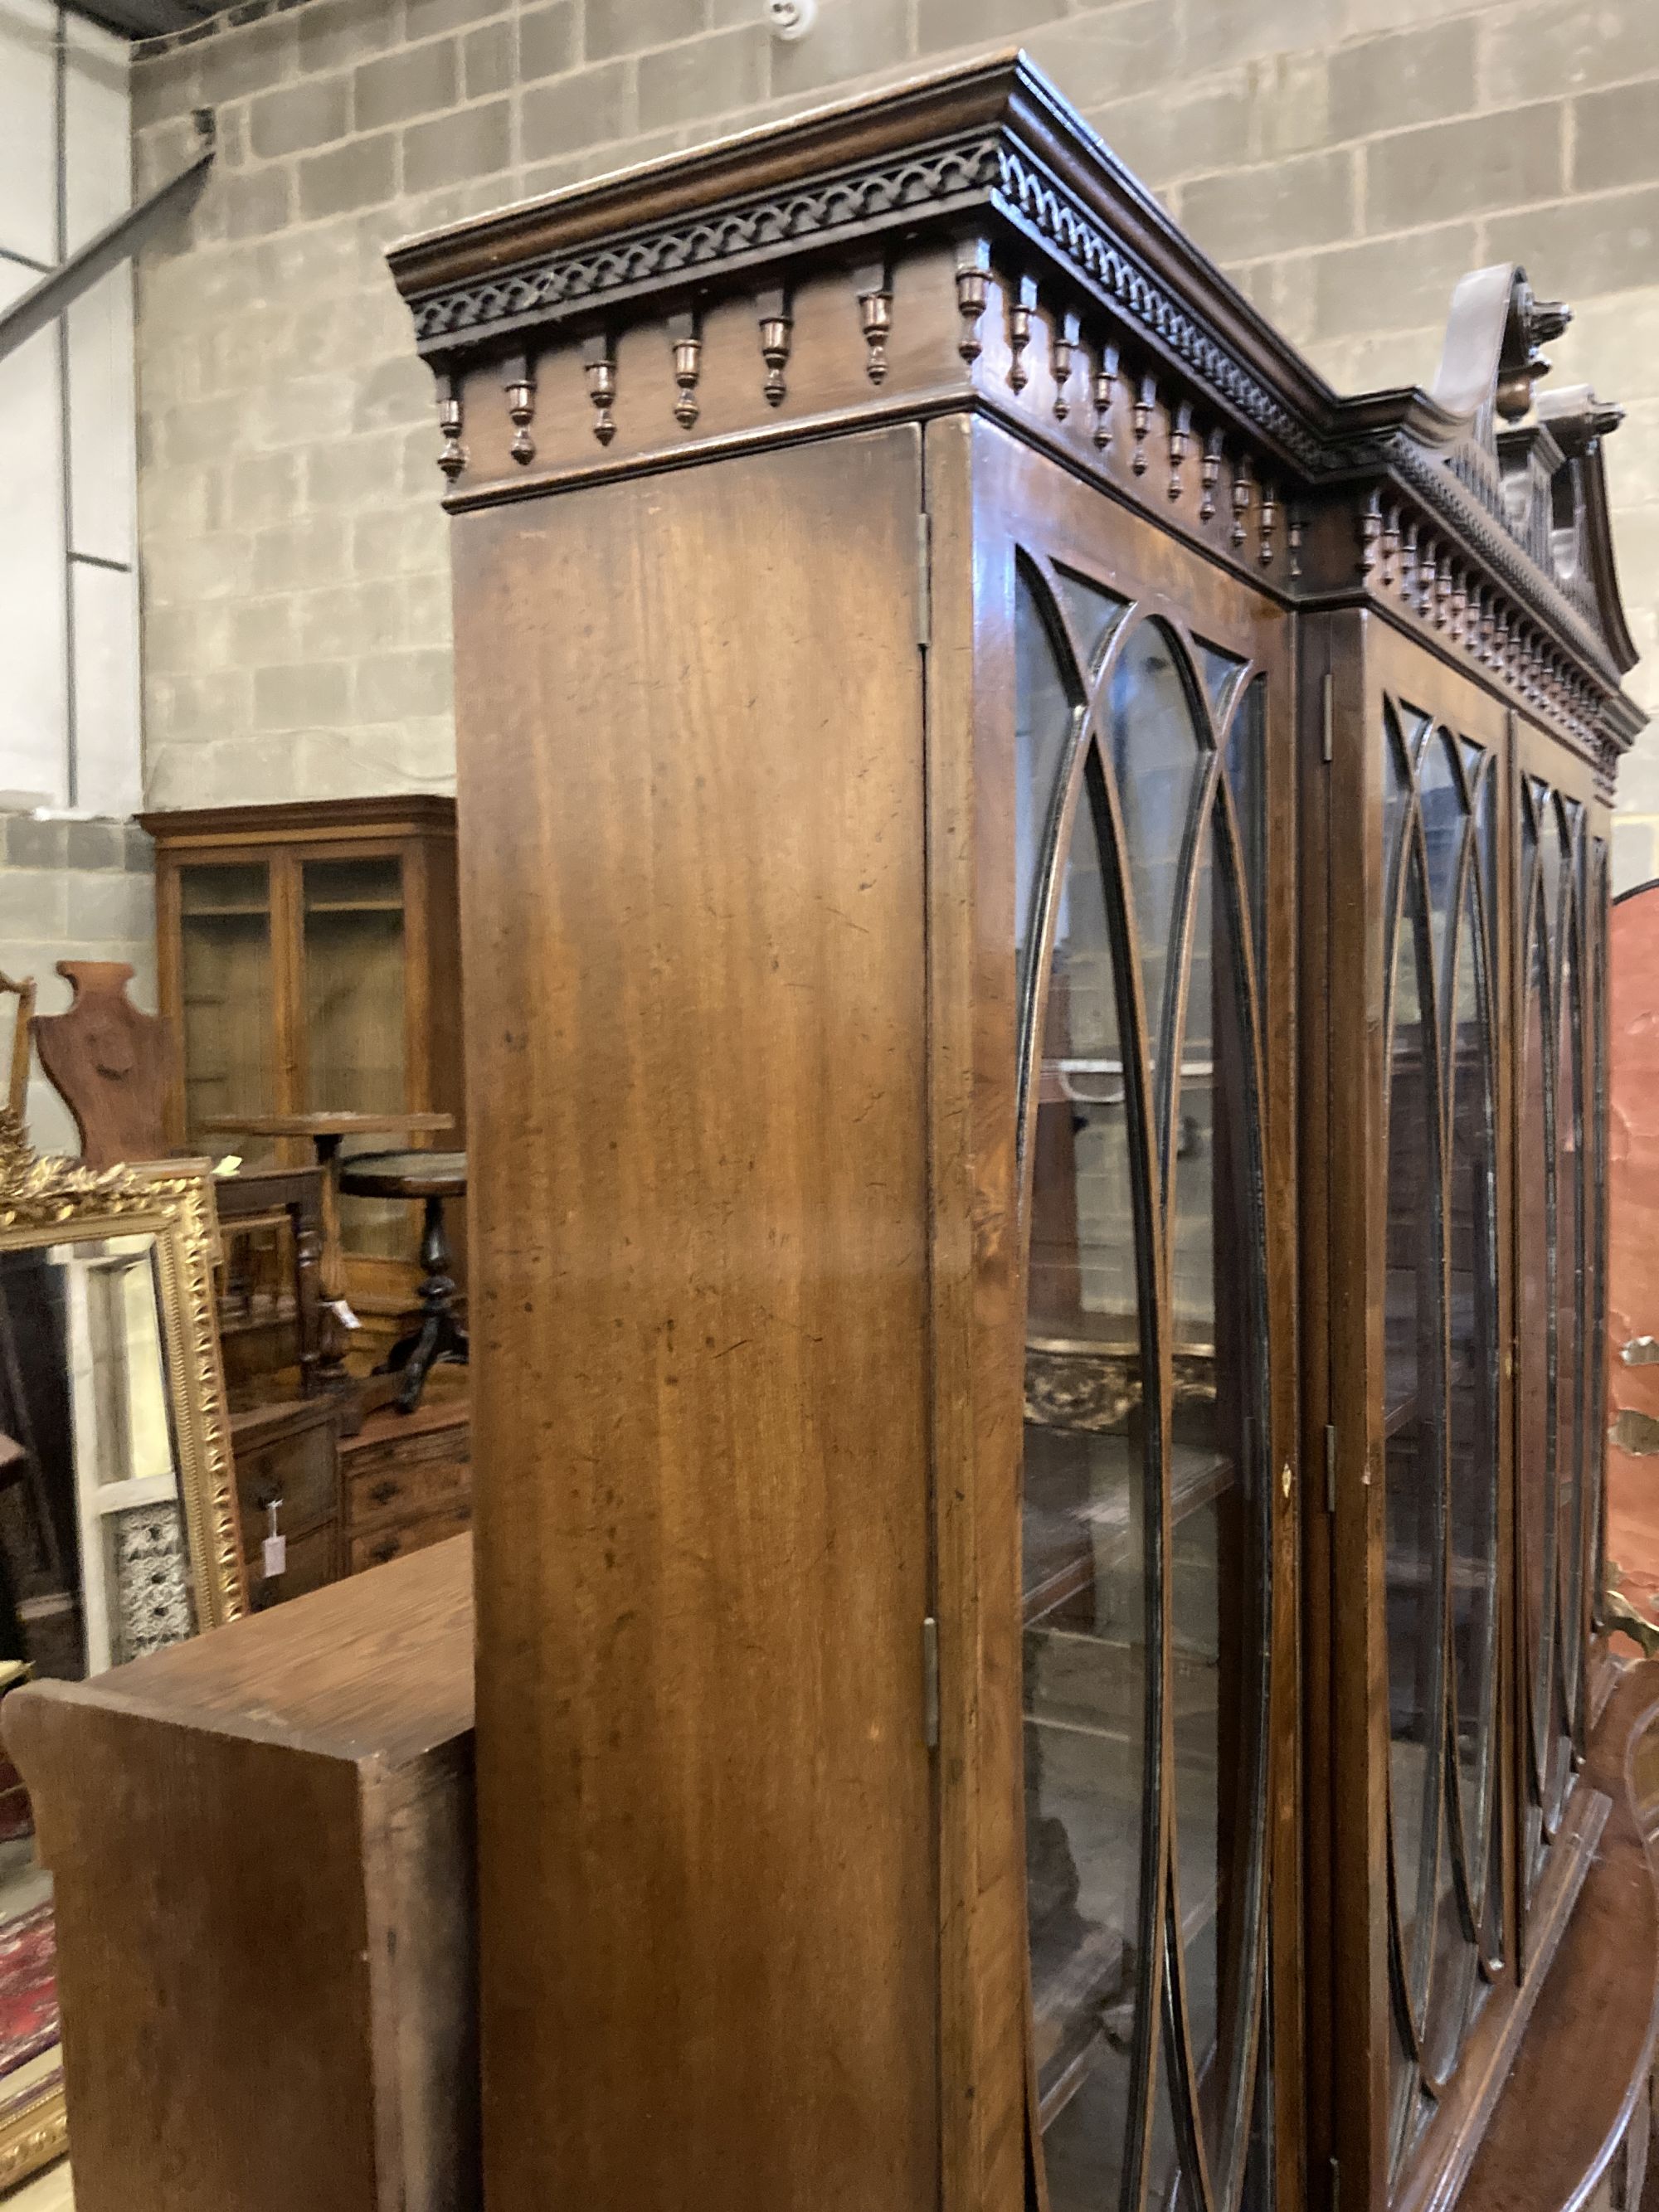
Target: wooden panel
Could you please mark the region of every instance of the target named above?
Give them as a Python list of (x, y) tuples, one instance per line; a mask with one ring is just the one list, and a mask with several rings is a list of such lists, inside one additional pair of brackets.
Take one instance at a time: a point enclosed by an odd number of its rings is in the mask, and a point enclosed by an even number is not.
[(932, 2203), (936, 2188), (933, 1890), (921, 1648), (927, 1598), (924, 830), (916, 558), (921, 436), (908, 428), (465, 516), (455, 527), (463, 905), (474, 1248), (473, 1346), (480, 1578), (480, 1808), (487, 2189), (494, 2212), (718, 2202), (732, 2212), (810, 2203), (817, 2212)]
[(55, 1883), (76, 2203), (84, 2212), (471, 2212), (476, 2203), (471, 1850), (471, 1552), (465, 1543), (243, 1621), (87, 1684), (33, 1686), (6, 1700), (6, 1742), (27, 1780)]
[(933, 1288), (936, 1604), (940, 1621), (940, 1865), (942, 2146), (945, 2203), (1011, 2212), (1024, 2203), (1025, 1921), (1018, 1818), (1020, 1784), (1018, 1491), (1021, 1437), (1023, 1292), (1015, 1152), (1018, 1055), (1014, 965), (1013, 641), (1003, 565), (975, 557), (975, 523), (991, 527), (1008, 459), (1005, 442), (963, 421), (930, 426), (927, 443), (928, 508), (934, 547), (929, 687), (930, 1081), (933, 1110)]

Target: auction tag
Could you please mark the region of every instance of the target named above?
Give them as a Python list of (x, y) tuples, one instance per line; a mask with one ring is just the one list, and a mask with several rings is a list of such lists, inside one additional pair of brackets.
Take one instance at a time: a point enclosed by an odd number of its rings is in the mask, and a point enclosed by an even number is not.
[(357, 1330), (363, 1325), (347, 1300), (343, 1297), (328, 1302), (333, 1313), (343, 1327), (350, 1330)]
[(262, 1543), (263, 1574), (267, 1580), (279, 1577), (285, 1572), (287, 1544), (285, 1536), (279, 1534), (266, 1537)]

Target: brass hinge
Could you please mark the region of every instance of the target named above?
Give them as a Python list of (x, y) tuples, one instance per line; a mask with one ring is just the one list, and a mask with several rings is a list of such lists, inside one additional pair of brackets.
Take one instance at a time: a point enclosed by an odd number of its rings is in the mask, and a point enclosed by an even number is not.
[(917, 641), (923, 648), (931, 645), (931, 525), (929, 514), (924, 510), (917, 515), (917, 567), (918, 570)]
[(1334, 672), (1328, 670), (1322, 678), (1322, 756), (1323, 763), (1329, 764), (1334, 757)]
[(940, 1713), (938, 1620), (931, 1615), (925, 1618), (922, 1626), (923, 1696), (923, 1735), (925, 1745), (931, 1750), (938, 1748), (940, 1731)]
[(1335, 1425), (1328, 1424), (1325, 1429), (1326, 1510), (1334, 1516), (1336, 1508), (1337, 1432)]

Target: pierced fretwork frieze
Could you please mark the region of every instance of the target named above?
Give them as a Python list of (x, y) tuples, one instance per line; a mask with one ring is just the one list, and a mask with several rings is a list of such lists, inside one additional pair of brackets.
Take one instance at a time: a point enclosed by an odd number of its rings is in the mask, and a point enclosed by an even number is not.
[(1612, 770), (1622, 744), (1607, 719), (1609, 699), (1525, 610), (1491, 580), (1479, 576), (1436, 530), (1433, 519), (1382, 506), (1381, 494), (1370, 496), (1358, 518), (1357, 572), (1371, 590), (1504, 683), (1521, 702), (1561, 729), (1595, 766), (1604, 796), (1611, 796)]

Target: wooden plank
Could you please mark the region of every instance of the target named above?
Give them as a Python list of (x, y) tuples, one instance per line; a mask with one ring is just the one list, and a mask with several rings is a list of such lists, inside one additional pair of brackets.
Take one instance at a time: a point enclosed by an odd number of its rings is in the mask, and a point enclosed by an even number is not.
[(933, 1828), (921, 1658), (928, 1582), (924, 807), (916, 550), (921, 436), (913, 427), (465, 516), (455, 528), (462, 897), (472, 1211), (486, 2173), (492, 2212), (720, 2202), (730, 2212), (809, 2203), (819, 2212), (933, 2203), (937, 2187)]
[(465, 1539), (349, 1584), (333, 1586), (86, 1683), (27, 1685), (6, 1701), (5, 1739), (32, 1794), (43, 1857), (53, 1873), (76, 2205), (93, 2212), (477, 2212), (476, 2005), (472, 1865), (471, 1545)]

